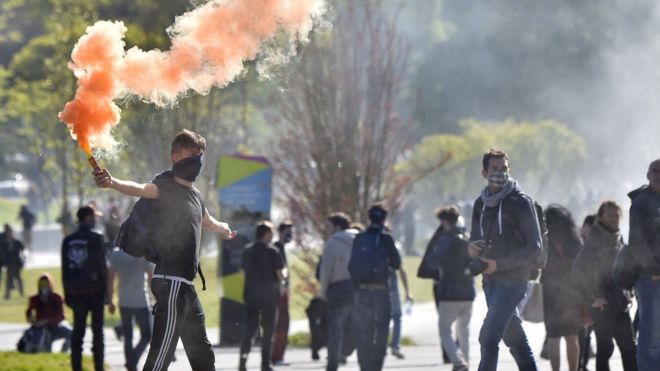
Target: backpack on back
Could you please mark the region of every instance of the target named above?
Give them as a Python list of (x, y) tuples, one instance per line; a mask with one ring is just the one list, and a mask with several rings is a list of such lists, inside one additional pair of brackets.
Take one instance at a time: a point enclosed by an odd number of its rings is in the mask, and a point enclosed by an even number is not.
[(115, 240), (115, 245), (128, 254), (135, 257), (143, 257), (150, 262), (158, 264), (158, 253), (155, 247), (155, 241), (156, 229), (154, 219), (157, 208), (156, 200), (143, 198), (140, 198), (133, 207), (128, 217), (122, 224)]
[(349, 263), (349, 270), (354, 285), (374, 283), (387, 283), (389, 279), (389, 273), (388, 258), (385, 249), (381, 244), (384, 234), (379, 231), (375, 233), (369, 231), (358, 234), (354, 240)]
[(541, 270), (546, 266), (548, 258), (548, 247), (549, 249), (548, 230), (546, 220), (543, 209), (535, 200), (534, 205), (539, 226), (541, 234), (541, 238), (542, 244), (541, 246), (542, 250), (540, 254), (535, 257), (531, 264), (530, 276), (530, 280), (536, 280), (540, 275)]
[[(548, 250), (549, 246), (547, 225), (543, 209), (539, 203), (527, 196), (533, 202), (535, 214), (541, 235), (541, 253), (536, 256), (529, 265), (530, 271), (530, 280), (536, 280), (540, 275), (542, 269), (546, 266), (548, 258)], [(523, 192), (507, 197), (516, 200), (520, 197), (526, 196)]]

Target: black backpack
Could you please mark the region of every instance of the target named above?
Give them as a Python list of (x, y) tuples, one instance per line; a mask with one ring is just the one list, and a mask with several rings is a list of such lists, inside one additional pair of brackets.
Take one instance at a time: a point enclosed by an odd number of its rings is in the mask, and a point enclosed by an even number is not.
[(387, 283), (389, 279), (389, 269), (387, 252), (382, 245), (382, 239), (387, 236), (380, 231), (376, 231), (368, 230), (357, 235), (354, 240), (349, 263), (349, 271), (354, 284)]
[(157, 205), (156, 200), (144, 198), (140, 198), (133, 207), (127, 219), (123, 222), (115, 239), (115, 245), (128, 254), (135, 257), (143, 257), (150, 262), (157, 264), (159, 260), (158, 253), (155, 247), (155, 223), (154, 219), (157, 214)]
[[(153, 199), (144, 198), (140, 198), (133, 207), (128, 217), (122, 224), (114, 242), (120, 249), (130, 255), (138, 258), (143, 257), (148, 261), (155, 264), (159, 263), (157, 231), (158, 231), (157, 218), (159, 214), (158, 201)], [(169, 177), (173, 177), (173, 172), (168, 170), (157, 175), (152, 182)], [(204, 275), (200, 264), (198, 264), (198, 270), (202, 283), (202, 289), (206, 291), (206, 284)]]
[(546, 266), (548, 258), (548, 247), (549, 249), (548, 230), (546, 220), (543, 209), (540, 204), (535, 201), (533, 201), (541, 233), (542, 241), (542, 250), (540, 254), (532, 261), (530, 268), (530, 280), (536, 280), (540, 275), (541, 270)]

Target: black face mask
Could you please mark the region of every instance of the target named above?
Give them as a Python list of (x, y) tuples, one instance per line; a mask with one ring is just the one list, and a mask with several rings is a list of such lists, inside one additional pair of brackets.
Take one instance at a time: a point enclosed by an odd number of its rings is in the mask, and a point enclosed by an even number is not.
[(203, 162), (202, 161), (202, 155), (197, 155), (186, 158), (179, 161), (173, 165), (173, 169), (174, 175), (180, 178), (190, 182), (194, 182), (201, 171)]

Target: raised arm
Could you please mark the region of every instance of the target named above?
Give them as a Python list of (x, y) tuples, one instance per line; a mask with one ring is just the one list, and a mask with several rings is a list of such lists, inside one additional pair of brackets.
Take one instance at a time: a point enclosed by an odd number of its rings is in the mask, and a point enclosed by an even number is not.
[(152, 183), (139, 183), (132, 181), (123, 180), (115, 178), (111, 175), (107, 169), (101, 169), (103, 170), (94, 171), (93, 174), (98, 188), (108, 188), (113, 189), (125, 195), (146, 198), (153, 199), (157, 199), (159, 195), (157, 186)]

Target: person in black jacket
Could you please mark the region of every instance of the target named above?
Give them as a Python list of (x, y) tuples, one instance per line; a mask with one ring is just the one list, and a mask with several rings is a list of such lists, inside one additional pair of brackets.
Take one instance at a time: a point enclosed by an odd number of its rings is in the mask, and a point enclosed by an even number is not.
[(21, 297), (24, 297), (23, 282), (21, 274), (25, 261), (24, 253), (25, 247), (21, 241), (15, 239), (14, 232), (10, 225), (6, 224), (4, 226), (4, 232), (0, 241), (0, 250), (5, 252), (7, 272), (6, 277), (5, 293), (4, 298), (6, 300), (10, 299), (10, 294), (13, 289), (17, 288)]
[[(442, 233), (437, 239), (436, 245), (429, 257), (429, 267), (437, 271), (439, 278), (438, 282), (435, 286), (439, 319), (439, 330), (442, 347), (452, 363), (454, 371), (464, 371), (468, 370), (469, 354), (469, 324), (471, 319), (473, 303), (476, 293), (473, 277), (470, 273), (468, 267), (470, 260), (467, 254), (467, 238), (462, 228), (455, 227), (460, 215), (458, 209), (453, 205), (440, 210), (438, 214), (442, 224)], [(452, 336), (452, 326), (457, 320), (458, 347)]]
[(571, 277), (571, 271), (573, 263), (582, 245), (575, 222), (569, 210), (559, 205), (550, 205), (545, 209), (545, 214), (548, 231), (548, 259), (540, 280), (543, 285), (543, 300), (544, 320), (548, 343), (547, 348), (553, 371), (558, 371), (560, 367), (560, 339), (564, 338), (566, 345), (566, 353), (569, 371), (576, 371), (578, 366), (579, 348), (578, 336), (581, 326), (579, 294)]
[(72, 370), (77, 371), (82, 370), (82, 347), (86, 326), (88, 313), (91, 313), (92, 321), (94, 366), (96, 371), (104, 370), (104, 348), (103, 329), (104, 307), (106, 300), (106, 291), (107, 269), (105, 255), (105, 248), (102, 235), (92, 231), (96, 222), (95, 210), (88, 206), (84, 206), (77, 211), (78, 229), (63, 240), (61, 254), (62, 259), (61, 270), (66, 304), (73, 310), (74, 318), (71, 346), (71, 362)]
[(619, 229), (619, 223), (621, 215), (621, 207), (613, 201), (604, 201), (598, 209), (597, 220), (575, 261), (573, 269), (574, 282), (580, 288), (583, 299), (589, 306), (597, 341), (596, 364), (597, 371), (609, 371), (609, 360), (613, 352), (614, 347), (613, 338), (617, 343), (621, 354), (623, 365), (625, 371), (637, 371), (636, 349), (629, 310), (630, 298), (615, 283), (612, 273), (612, 269), (617, 253), (623, 246), (623, 241)]
[(536, 364), (516, 308), (525, 295), (531, 271), (535, 269), (534, 263), (542, 251), (542, 236), (534, 201), (523, 193), (518, 183), (509, 176), (509, 167), (508, 156), (503, 151), (491, 150), (482, 157), (482, 176), (489, 182), (475, 202), (473, 210), (471, 237), (468, 252), (475, 260), (470, 266), (472, 274), (483, 274), (483, 286), (488, 308), (480, 333), (479, 340), (481, 347), (480, 371), (496, 370), (497, 366), (500, 339), (508, 346), (520, 370), (537, 370)]
[(632, 254), (635, 259), (641, 266), (640, 276), (635, 285), (635, 290), (637, 297), (639, 318), (638, 355), (639, 369), (643, 371), (657, 370), (660, 363), (660, 318), (657, 314), (660, 310), (660, 158), (650, 163), (647, 174), (648, 185), (630, 193), (632, 204), (630, 208), (630, 232), (629, 241)]

